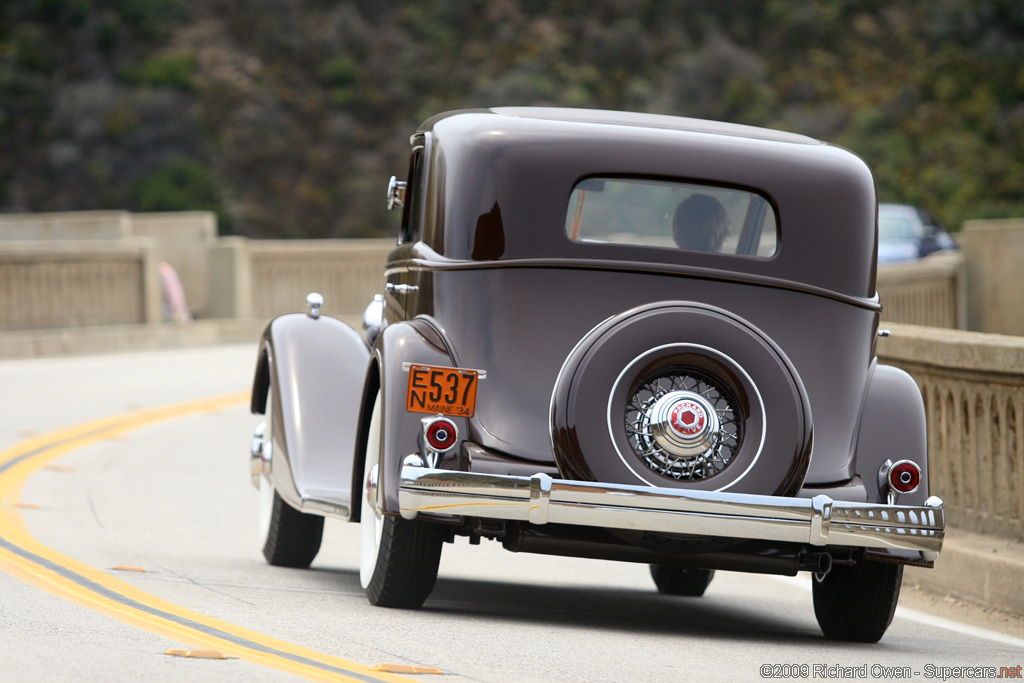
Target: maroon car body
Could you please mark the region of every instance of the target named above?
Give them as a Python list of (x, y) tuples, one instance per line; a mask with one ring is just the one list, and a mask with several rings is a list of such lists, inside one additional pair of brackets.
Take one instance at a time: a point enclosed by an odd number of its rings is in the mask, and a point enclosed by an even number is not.
[(932, 566), (943, 541), (942, 501), (928, 497), (924, 410), (912, 378), (875, 360), (880, 307), (876, 292), (877, 204), (871, 171), (854, 154), (803, 136), (752, 127), (664, 116), (586, 110), (509, 108), (448, 113), (429, 119), (413, 134), (408, 178), (389, 187), (389, 202), (403, 208), (401, 231), (361, 334), (317, 311), (275, 318), (262, 338), (251, 407), (270, 416), (251, 447), (253, 479), (263, 490), (264, 552), (272, 564), (308, 565), (319, 547), (323, 513), (363, 523), (362, 582), (374, 604), (411, 607), (421, 605), (433, 586), (442, 543), (458, 535), (501, 541), (506, 549), (650, 563), (659, 591), (701, 595), (715, 569), (786, 574), (813, 572), (816, 615), (827, 637), (878, 641), (893, 616), (903, 564)]

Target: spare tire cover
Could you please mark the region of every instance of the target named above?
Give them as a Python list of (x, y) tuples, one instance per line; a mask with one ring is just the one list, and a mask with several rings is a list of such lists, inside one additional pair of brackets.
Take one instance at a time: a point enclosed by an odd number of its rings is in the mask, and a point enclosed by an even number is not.
[(565, 361), (556, 382), (551, 401), (551, 438), (555, 460), (563, 477), (576, 480), (755, 494), (792, 495), (800, 488), (810, 463), (812, 439), (811, 410), (799, 375), (781, 349), (756, 327), (723, 309), (690, 302), (662, 302), (632, 309), (606, 320), (583, 337)]

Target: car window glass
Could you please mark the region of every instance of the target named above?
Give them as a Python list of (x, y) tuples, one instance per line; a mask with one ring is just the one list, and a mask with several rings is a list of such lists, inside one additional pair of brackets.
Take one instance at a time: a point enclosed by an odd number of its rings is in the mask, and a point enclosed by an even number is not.
[(890, 215), (879, 215), (879, 239), (882, 241), (899, 241), (912, 240), (918, 237), (919, 230), (917, 224), (908, 218)]
[(642, 179), (589, 178), (579, 183), (570, 196), (565, 225), (566, 235), (578, 242), (623, 244), (768, 258), (776, 252), (778, 245), (777, 223), (770, 203), (760, 195), (749, 191), (711, 186)]
[(399, 244), (410, 242), (418, 239), (422, 215), (421, 185), (422, 179), (423, 147), (416, 147), (411, 154), (403, 207), (402, 223), (399, 235)]

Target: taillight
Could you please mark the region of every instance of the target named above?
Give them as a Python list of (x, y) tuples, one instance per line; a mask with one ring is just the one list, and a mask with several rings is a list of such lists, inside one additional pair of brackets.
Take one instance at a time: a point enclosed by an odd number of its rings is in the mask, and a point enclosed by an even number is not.
[(452, 449), (458, 441), (458, 432), (456, 426), (451, 420), (441, 417), (424, 420), (424, 428), (423, 432), (425, 444), (429, 450), (438, 453), (444, 453)]
[(915, 463), (908, 460), (903, 460), (895, 463), (889, 468), (888, 477), (888, 483), (893, 490), (902, 493), (910, 493), (914, 491), (919, 487), (921, 479), (921, 468)]

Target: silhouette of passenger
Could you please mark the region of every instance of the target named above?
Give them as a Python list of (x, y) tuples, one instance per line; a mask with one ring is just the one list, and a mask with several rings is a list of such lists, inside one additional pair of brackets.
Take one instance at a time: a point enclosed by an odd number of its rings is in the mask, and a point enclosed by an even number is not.
[(728, 232), (729, 218), (722, 204), (712, 196), (705, 194), (693, 194), (678, 205), (673, 217), (673, 236), (676, 243), (680, 248), (708, 252), (718, 252)]

